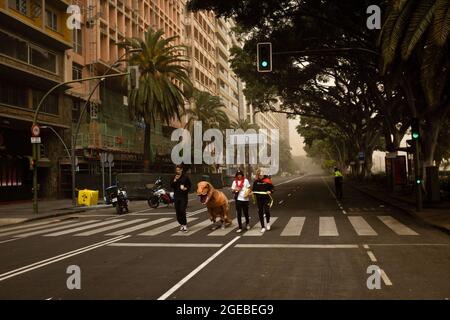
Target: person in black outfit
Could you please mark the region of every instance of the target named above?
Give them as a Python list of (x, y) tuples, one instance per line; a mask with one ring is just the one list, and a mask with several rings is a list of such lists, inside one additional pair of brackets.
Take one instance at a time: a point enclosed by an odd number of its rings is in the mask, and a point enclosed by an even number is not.
[[(253, 184), (252, 192), (255, 195), (258, 208), (258, 212), (261, 225), (261, 231), (262, 233), (271, 228), (270, 223), (270, 204), (272, 200), (271, 194), (274, 190), (273, 184), (270, 178), (263, 175), (259, 168), (256, 173), (256, 178)], [(264, 214), (266, 219), (266, 225), (264, 222)]]
[(176, 174), (174, 178), (171, 183), (171, 186), (174, 191), (174, 202), (176, 213), (177, 220), (180, 225), (180, 231), (188, 232), (187, 227), (186, 211), (188, 200), (188, 194), (191, 188), (191, 182), (188, 176), (183, 173), (183, 165), (176, 165)]

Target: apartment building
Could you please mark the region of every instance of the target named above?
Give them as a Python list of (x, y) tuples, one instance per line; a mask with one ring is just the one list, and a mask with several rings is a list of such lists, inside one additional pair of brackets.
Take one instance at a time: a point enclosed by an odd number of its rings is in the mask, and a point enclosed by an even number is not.
[[(71, 46), (71, 35), (65, 26), (67, 2), (59, 0), (0, 0), (0, 201), (31, 199), (32, 175), (29, 164), (32, 151), (30, 139), (34, 110), (45, 93), (55, 85), (64, 81), (65, 69), (68, 63), (65, 53)], [(39, 197), (48, 197), (56, 194), (58, 189), (58, 164), (61, 158), (65, 156), (65, 150), (55, 134), (51, 131), (43, 128), (41, 132), (39, 171)], [(38, 117), (39, 123), (52, 127), (64, 138), (70, 128), (70, 108), (65, 107), (70, 101), (59, 91), (52, 93), (45, 101)]]

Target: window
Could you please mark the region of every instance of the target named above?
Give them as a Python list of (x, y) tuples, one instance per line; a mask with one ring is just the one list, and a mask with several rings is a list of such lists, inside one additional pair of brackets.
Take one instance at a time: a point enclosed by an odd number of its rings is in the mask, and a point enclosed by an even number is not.
[(75, 53), (82, 54), (82, 34), (81, 29), (74, 29), (73, 32), (73, 49)]
[(9, 0), (9, 7), (10, 7), (18, 11), (24, 15), (28, 15), (28, 0)]
[(57, 20), (57, 14), (51, 10), (50, 9), (46, 9), (46, 26), (50, 28), (55, 31), (59, 30), (58, 29)]
[(56, 55), (52, 53), (47, 51), (47, 50), (36, 47), (30, 47), (30, 53), (31, 57), (30, 62), (33, 65), (55, 73), (56, 73)]
[(8, 105), (22, 107), (27, 108), (27, 97), (28, 97), (26, 88), (16, 84), (4, 81), (0, 81), (0, 103), (6, 104)]
[(72, 80), (75, 80), (82, 79), (82, 67), (74, 63), (72, 67)]
[[(40, 111), (43, 112), (57, 115), (59, 113), (58, 110), (58, 96), (54, 94), (50, 94), (45, 100), (42, 106), (41, 107)], [(32, 90), (33, 109), (36, 109), (40, 101), (46, 92), (39, 90)]]
[(28, 45), (26, 41), (20, 39), (0, 31), (0, 43), (9, 45), (0, 45), (0, 53), (7, 55), (11, 57), (28, 63)]

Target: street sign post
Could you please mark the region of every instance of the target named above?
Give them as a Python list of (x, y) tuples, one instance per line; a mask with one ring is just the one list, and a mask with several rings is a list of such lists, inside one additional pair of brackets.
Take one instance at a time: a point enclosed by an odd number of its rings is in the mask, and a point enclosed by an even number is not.
[(31, 143), (34, 144), (40, 144), (41, 142), (41, 137), (37, 136), (38, 137), (31, 137)]

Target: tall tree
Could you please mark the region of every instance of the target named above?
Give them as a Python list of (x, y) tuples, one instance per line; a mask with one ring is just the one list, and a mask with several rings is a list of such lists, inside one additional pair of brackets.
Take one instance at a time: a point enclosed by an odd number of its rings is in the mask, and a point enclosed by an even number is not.
[(144, 120), (145, 124), (144, 157), (144, 165), (145, 171), (149, 171), (151, 152), (150, 137), (151, 125), (154, 125), (156, 120), (161, 120), (167, 123), (174, 119), (179, 119), (184, 110), (185, 101), (191, 97), (192, 91), (192, 85), (186, 65), (189, 61), (187, 57), (184, 53), (186, 47), (172, 44), (177, 38), (177, 36), (164, 38), (164, 33), (161, 29), (156, 31), (150, 28), (145, 34), (144, 39), (136, 38), (129, 38), (124, 41), (123, 46), (141, 50), (140, 52), (131, 54), (128, 62), (130, 66), (137, 65), (140, 71), (139, 88), (131, 90), (128, 96), (129, 110), (132, 117)]

